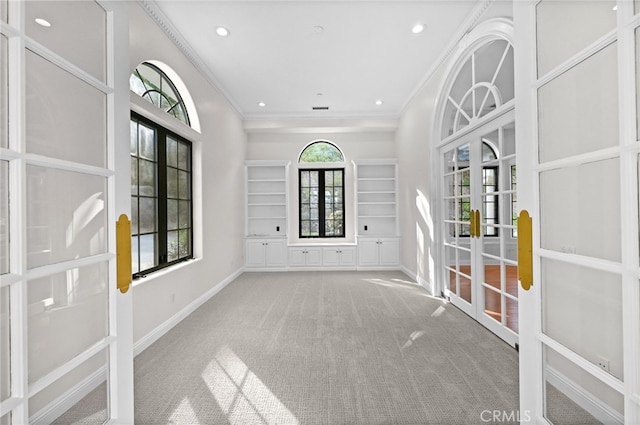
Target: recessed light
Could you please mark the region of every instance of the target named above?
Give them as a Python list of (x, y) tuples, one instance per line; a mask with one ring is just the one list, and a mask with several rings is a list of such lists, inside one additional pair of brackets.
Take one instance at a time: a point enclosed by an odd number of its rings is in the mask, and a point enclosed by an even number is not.
[(320, 26), (314, 26), (313, 28), (313, 32), (316, 34), (322, 34), (324, 31), (324, 27)]
[(219, 36), (224, 37), (226, 37), (230, 35), (230, 31), (227, 28), (220, 26), (216, 28), (216, 32)]
[(379, 106), (383, 104), (383, 101), (379, 99), (380, 100), (376, 100), (375, 104)]
[(51, 27), (51, 23), (45, 19), (41, 18), (37, 18), (36, 17), (35, 22), (41, 26), (46, 27)]
[(615, 5), (612, 10), (615, 11), (617, 11), (617, 5)]
[(421, 33), (424, 29), (425, 28), (423, 24), (417, 24), (412, 27), (412, 33), (417, 34)]
[(258, 102), (258, 106), (261, 107), (265, 107), (266, 105), (266, 103), (264, 102)]

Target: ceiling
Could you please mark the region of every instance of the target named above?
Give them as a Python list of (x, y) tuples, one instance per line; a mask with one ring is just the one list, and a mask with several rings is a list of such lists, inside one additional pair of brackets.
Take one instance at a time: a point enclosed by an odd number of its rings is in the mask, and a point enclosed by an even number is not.
[[(401, 1), (352, 1), (290, 0), (286, 1), (144, 0), (144, 4), (182, 46), (192, 60), (226, 97), (245, 119), (278, 118), (327, 118), (398, 117), (438, 64), (468, 29), (484, 1), (443, 0)], [(217, 36), (216, 29), (221, 26), (231, 33), (226, 37)], [(424, 24), (424, 30), (416, 35), (411, 31), (415, 24)]]

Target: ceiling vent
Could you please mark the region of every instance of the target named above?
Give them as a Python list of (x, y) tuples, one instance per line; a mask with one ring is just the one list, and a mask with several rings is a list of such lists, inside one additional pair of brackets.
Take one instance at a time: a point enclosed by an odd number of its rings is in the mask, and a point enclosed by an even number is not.
[(312, 107), (312, 110), (329, 110), (329, 107), (327, 106), (316, 106)]

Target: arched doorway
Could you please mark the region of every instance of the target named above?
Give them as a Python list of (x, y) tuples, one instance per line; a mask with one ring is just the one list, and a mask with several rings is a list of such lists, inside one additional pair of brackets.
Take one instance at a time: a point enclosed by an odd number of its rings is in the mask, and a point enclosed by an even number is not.
[(467, 36), (467, 46), (455, 62), (444, 85), (438, 107), (440, 128), (437, 137), (436, 155), (439, 178), (438, 187), (440, 235), (439, 274), (440, 289), (454, 304), (510, 344), (515, 346), (518, 341), (518, 318), (516, 196), (513, 48), (511, 41), (512, 28), (509, 21), (501, 19), (484, 23)]

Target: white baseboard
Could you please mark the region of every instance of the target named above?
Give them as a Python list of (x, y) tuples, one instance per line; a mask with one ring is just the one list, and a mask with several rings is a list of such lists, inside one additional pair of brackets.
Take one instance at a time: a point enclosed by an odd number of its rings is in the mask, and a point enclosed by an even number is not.
[(29, 418), (29, 423), (33, 425), (47, 425), (51, 423), (76, 404), (100, 385), (106, 380), (106, 366), (102, 366), (88, 377), (73, 387), (35, 414)]
[(548, 382), (557, 389), (603, 424), (618, 424), (623, 425), (624, 419), (622, 415), (614, 409), (587, 391), (553, 367), (547, 366), (546, 370)]
[(406, 275), (412, 279), (413, 279), (429, 293), (429, 295), (433, 296), (434, 294), (432, 292), (429, 282), (417, 274), (417, 273), (410, 270), (404, 266), (401, 266), (401, 271)]
[[(85, 379), (57, 398), (31, 417), (29, 420), (30, 424), (39, 425), (44, 425), (49, 424), (63, 414), (106, 380), (106, 366), (103, 366)], [(181, 321), (192, 313), (230, 283), (243, 273), (244, 269), (242, 268), (227, 277), (194, 301), (193, 301), (156, 328), (143, 337), (134, 344), (134, 357), (139, 354), (155, 342)]]

